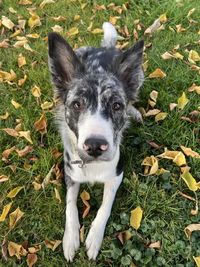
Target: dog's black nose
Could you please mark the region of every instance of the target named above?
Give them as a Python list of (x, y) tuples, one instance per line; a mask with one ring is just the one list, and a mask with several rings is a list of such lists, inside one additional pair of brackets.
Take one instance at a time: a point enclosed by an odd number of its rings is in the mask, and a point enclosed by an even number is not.
[(88, 138), (87, 140), (86, 138), (84, 145), (83, 144), (83, 148), (88, 154), (89, 155), (94, 157), (98, 157), (99, 156), (108, 149), (108, 142), (106, 140), (97, 138)]

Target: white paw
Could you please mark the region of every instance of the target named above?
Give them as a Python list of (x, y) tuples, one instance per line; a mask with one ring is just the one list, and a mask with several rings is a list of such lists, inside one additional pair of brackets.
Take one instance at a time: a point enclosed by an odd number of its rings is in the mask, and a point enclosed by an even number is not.
[(79, 223), (75, 223), (74, 225), (70, 225), (70, 227), (66, 227), (65, 230), (63, 238), (63, 247), (64, 255), (66, 259), (68, 262), (72, 262), (75, 255), (76, 250), (78, 249), (80, 245), (79, 234), (79, 227), (80, 229)]
[(86, 240), (86, 245), (88, 258), (91, 259), (95, 260), (97, 256), (101, 246), (104, 234), (104, 227), (102, 227), (101, 223), (95, 223), (95, 221), (94, 220), (91, 227)]

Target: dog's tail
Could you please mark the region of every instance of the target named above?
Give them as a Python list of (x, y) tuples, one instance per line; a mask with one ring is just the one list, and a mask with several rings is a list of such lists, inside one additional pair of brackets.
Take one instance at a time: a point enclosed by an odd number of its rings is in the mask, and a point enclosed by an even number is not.
[(104, 32), (104, 36), (101, 44), (102, 47), (110, 48), (115, 46), (116, 45), (117, 37), (117, 32), (115, 28), (112, 24), (108, 22), (104, 22), (102, 27)]

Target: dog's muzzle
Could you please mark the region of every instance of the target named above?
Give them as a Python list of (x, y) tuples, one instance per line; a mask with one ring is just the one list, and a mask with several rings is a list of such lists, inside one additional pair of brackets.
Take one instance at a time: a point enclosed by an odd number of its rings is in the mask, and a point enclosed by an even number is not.
[(86, 139), (83, 145), (83, 150), (90, 156), (96, 158), (100, 156), (105, 152), (108, 150), (108, 143), (105, 139), (99, 138), (90, 138)]

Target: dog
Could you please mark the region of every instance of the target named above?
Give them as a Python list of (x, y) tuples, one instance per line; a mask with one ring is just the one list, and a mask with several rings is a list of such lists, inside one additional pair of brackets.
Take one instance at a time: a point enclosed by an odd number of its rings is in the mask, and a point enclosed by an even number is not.
[(86, 239), (86, 245), (88, 258), (95, 260), (101, 247), (106, 225), (110, 215), (114, 199), (118, 188), (121, 183), (123, 175), (123, 161), (120, 155), (120, 145), (123, 131), (128, 125), (129, 120), (132, 116), (137, 120), (141, 120), (141, 116), (139, 112), (133, 105), (137, 99), (139, 89), (143, 83), (144, 77), (142, 66), (143, 50), (144, 44), (143, 40), (139, 41), (133, 46), (125, 51), (115, 48), (118, 35), (116, 30), (112, 24), (105, 22), (103, 25), (104, 36), (102, 42), (101, 47), (97, 48), (93, 47), (82, 47), (74, 51), (70, 46), (58, 33), (52, 32), (48, 36), (49, 67), (55, 89), (55, 94), (57, 99), (56, 118), (59, 124), (59, 129), (64, 146), (64, 167), (65, 179), (67, 187), (66, 202), (66, 215), (65, 230), (63, 240), (63, 245), (64, 255), (67, 261), (72, 262), (76, 251), (79, 247), (80, 243), (79, 238), (79, 232), (80, 226), (77, 205), (77, 198), (79, 190), (79, 184), (87, 182), (92, 183), (97, 182), (104, 183), (103, 201), (92, 224)]

